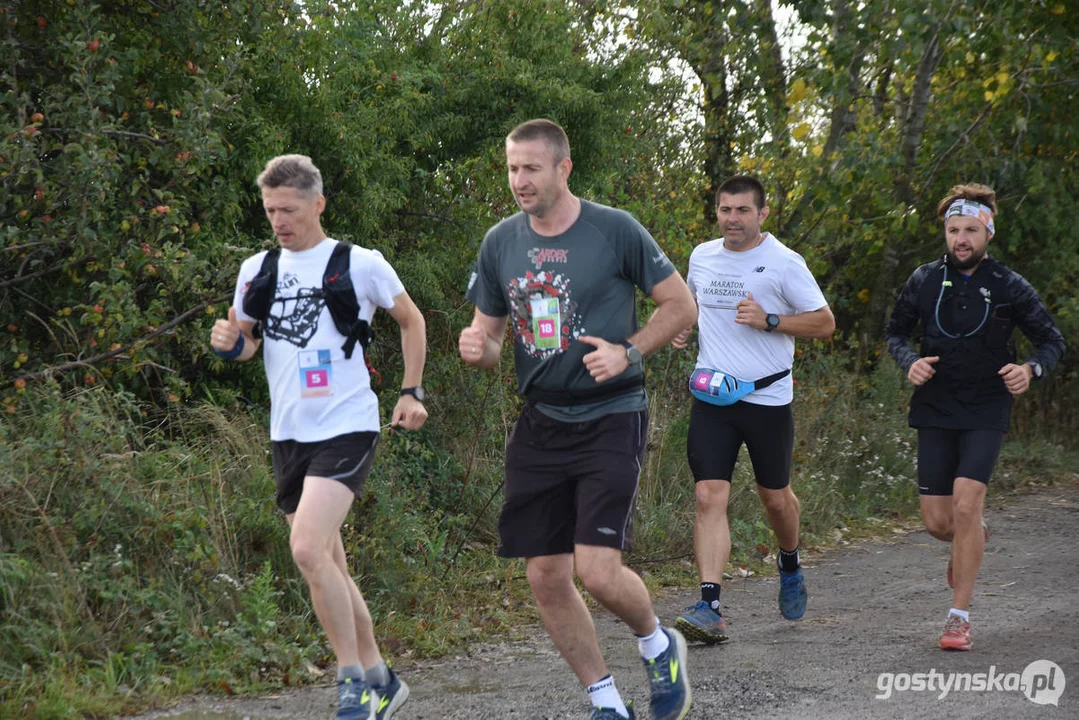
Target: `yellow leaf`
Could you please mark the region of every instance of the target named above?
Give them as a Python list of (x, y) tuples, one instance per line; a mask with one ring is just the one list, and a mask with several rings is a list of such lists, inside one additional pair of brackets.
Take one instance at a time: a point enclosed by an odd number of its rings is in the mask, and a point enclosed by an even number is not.
[(807, 89), (806, 83), (800, 77), (792, 82), (788, 97), (789, 104), (795, 104), (801, 101), (805, 97)]
[(814, 156), (818, 158), (822, 155), (823, 151), (823, 146), (818, 144), (812, 147), (811, 151)]
[(974, 64), (976, 60), (975, 55), (971, 52), (967, 52), (965, 57), (967, 64)]
[(810, 126), (806, 123), (801, 123), (792, 128), (791, 133), (795, 139), (800, 140), (809, 134)]
[(994, 99), (994, 92), (988, 90), (984, 92), (984, 97), (985, 101), (990, 102)]
[(1063, 15), (1065, 12), (1065, 7), (1063, 3), (1062, 3), (1055, 6), (1050, 10), (1053, 14), (1058, 15)]
[(1046, 61), (1051, 63), (1055, 60), (1058, 55), (1057, 51), (1050, 51), (1046, 56)]
[(1005, 72), (1001, 72), (997, 74), (996, 78), (999, 84), (1003, 84), (1007, 82), (1010, 76)]

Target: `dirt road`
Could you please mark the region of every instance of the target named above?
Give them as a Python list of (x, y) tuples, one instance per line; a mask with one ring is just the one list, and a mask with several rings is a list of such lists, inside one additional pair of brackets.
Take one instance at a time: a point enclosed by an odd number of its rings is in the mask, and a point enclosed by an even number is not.
[[(948, 549), (921, 530), (874, 541), (862, 541), (806, 559), (809, 609), (801, 622), (784, 622), (776, 609), (777, 581), (774, 577), (727, 581), (722, 598), (733, 640), (719, 647), (691, 646), (688, 667), (695, 699), (690, 718), (981, 718), (1079, 718), (1079, 552), (1079, 489), (1075, 485), (1035, 491), (992, 501), (987, 513), (995, 532), (986, 553), (972, 608), (974, 647), (970, 653), (945, 653), (935, 647), (951, 597), (944, 578)], [(466, 657), (429, 661), (398, 668), (413, 689), (411, 699), (396, 717), (403, 720), (506, 718), (539, 719), (587, 718), (587, 697), (538, 627), (525, 641), (477, 647)], [(273, 718), (323, 720), (332, 716), (333, 690), (323, 686), (260, 699), (194, 699), (171, 711), (142, 716), (141, 720), (163, 717), (210, 720)], [(607, 613), (597, 613), (597, 627), (610, 667), (624, 696), (635, 700), (642, 720), (648, 717), (646, 679), (628, 629)], [(662, 622), (669, 624), (696, 593), (689, 590), (656, 599)]]

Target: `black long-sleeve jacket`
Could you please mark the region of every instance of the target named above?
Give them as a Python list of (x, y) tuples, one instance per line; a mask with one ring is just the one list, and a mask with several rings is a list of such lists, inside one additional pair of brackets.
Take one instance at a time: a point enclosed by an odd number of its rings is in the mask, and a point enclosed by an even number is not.
[[(986, 257), (969, 278), (948, 265), (946, 257), (915, 269), (899, 296), (886, 328), (886, 346), (904, 372), (920, 357), (940, 356), (933, 378), (913, 391), (908, 422), (914, 427), (935, 427), (951, 429), (1009, 429), (1012, 398), (998, 372), (1005, 364), (1017, 362), (1012, 333), (1017, 326), (1037, 348), (1032, 358), (1048, 374), (1064, 352), (1065, 342), (1043, 302), (1026, 279), (990, 257)], [(910, 336), (919, 322), (922, 330), (920, 354), (910, 344)]]

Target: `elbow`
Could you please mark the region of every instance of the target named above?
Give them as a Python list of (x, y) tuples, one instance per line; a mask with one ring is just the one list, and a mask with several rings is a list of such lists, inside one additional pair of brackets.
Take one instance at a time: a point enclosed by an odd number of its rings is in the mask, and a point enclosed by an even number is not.
[(696, 303), (690, 296), (690, 301), (683, 308), (681, 328), (689, 328), (695, 325), (698, 320), (698, 308)]

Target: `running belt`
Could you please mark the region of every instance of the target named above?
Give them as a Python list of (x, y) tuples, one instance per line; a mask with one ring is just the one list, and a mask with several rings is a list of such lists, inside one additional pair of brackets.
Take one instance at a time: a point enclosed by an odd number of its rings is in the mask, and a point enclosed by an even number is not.
[(762, 389), (791, 374), (791, 368), (754, 381), (740, 380), (728, 374), (708, 368), (695, 368), (688, 381), (688, 389), (694, 397), (704, 402), (719, 406), (731, 405), (753, 392)]

